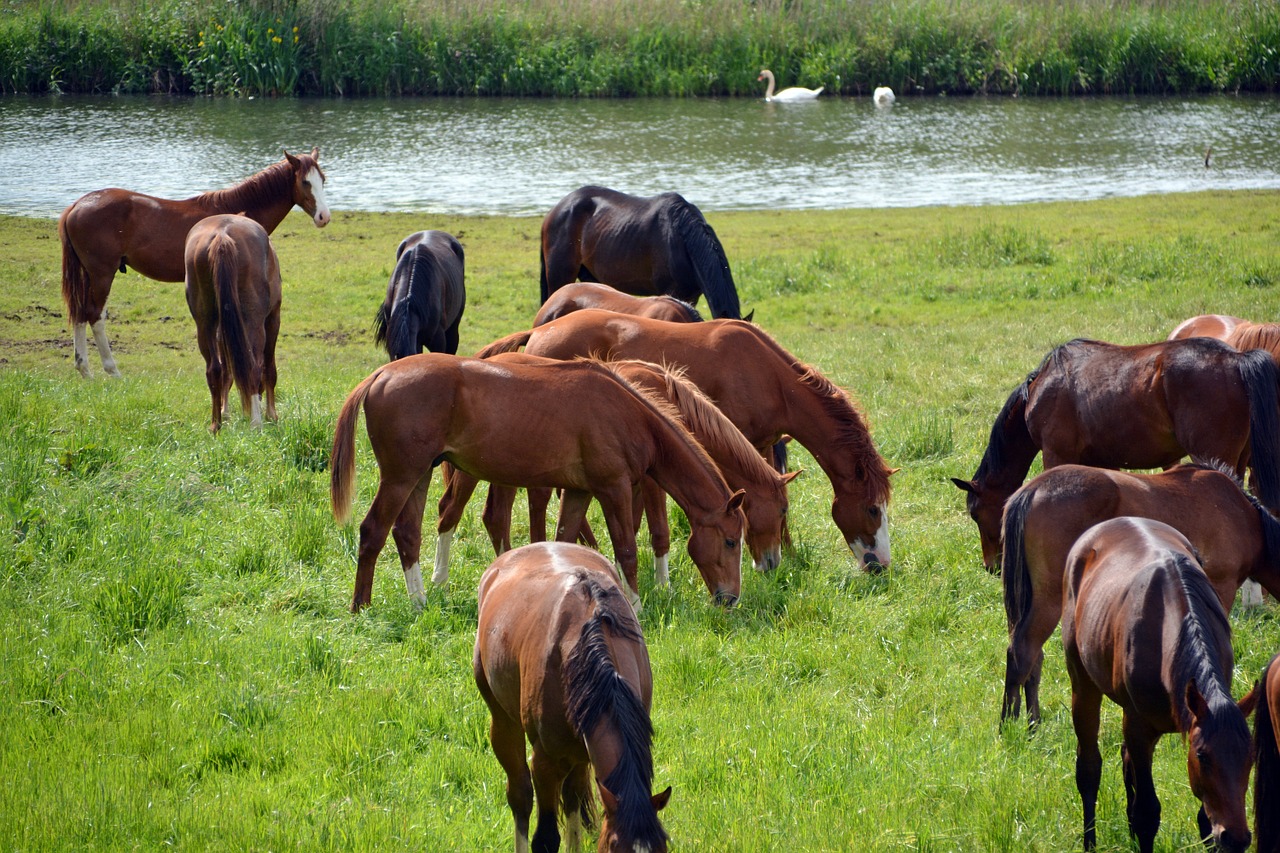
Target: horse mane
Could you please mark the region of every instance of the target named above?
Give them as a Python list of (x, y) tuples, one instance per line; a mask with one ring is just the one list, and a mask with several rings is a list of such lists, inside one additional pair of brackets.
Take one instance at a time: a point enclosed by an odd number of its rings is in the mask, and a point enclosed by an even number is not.
[(681, 236), (682, 242), (713, 317), (739, 319), (741, 315), (738, 296), (729, 263), (723, 247), (714, 231), (699, 210), (676, 192), (664, 196), (669, 200), (672, 223), (675, 231)]
[(643, 637), (633, 612), (616, 585), (606, 585), (589, 572), (580, 569), (577, 573), (577, 586), (594, 604), (593, 616), (583, 624), (578, 641), (565, 663), (566, 699), (569, 721), (580, 737), (589, 737), (607, 713), (618, 731), (621, 747), (617, 765), (605, 780), (599, 780), (618, 800), (618, 809), (615, 818), (625, 834), (654, 847), (666, 840), (666, 834), (652, 809), (648, 807), (653, 778), (652, 749), (653, 728), (649, 714), (640, 697), (616, 670), (609, 649), (609, 635), (620, 640), (642, 643)]
[[(1040, 366), (1030, 372), (1023, 381), (1011, 392), (994, 420), (989, 436), (988, 444), (974, 477), (974, 481), (981, 481), (993, 471), (1001, 471), (1013, 461), (1012, 437), (1005, 424), (1017, 416), (1019, 411), (1025, 412), (1029, 397), (1029, 388), (1051, 360), (1057, 360), (1057, 348), (1044, 357)], [(1025, 425), (1025, 418), (1021, 418), (1022, 429), (1017, 434), (1030, 440), (1029, 432)], [(1023, 473), (1029, 470), (1034, 454)]]
[[(399, 257), (392, 275), (395, 285), (392, 298), (382, 303), (375, 316), (373, 328), (375, 343), (384, 345), (392, 358), (419, 352), (418, 330), (428, 322), (427, 311), (430, 302), (427, 293), (428, 283), (416, 291), (414, 285), (420, 265), (430, 261), (420, 253), (411, 249)], [(404, 281), (403, 267), (408, 264), (408, 281)]]
[(1255, 495), (1247, 490), (1242, 480), (1228, 463), (1215, 459), (1205, 459), (1193, 458), (1191, 462), (1180, 465), (1181, 468), (1192, 468), (1215, 471), (1229, 477), (1258, 514), (1259, 522), (1262, 528), (1264, 544), (1264, 558), (1280, 567), (1280, 519)]
[(1272, 709), (1269, 702), (1267, 686), (1273, 667), (1280, 666), (1280, 655), (1276, 655), (1264, 666), (1258, 691), (1258, 701), (1255, 708), (1254, 729), (1255, 762), (1254, 791), (1255, 839), (1259, 850), (1273, 850), (1276, 843), (1280, 841), (1280, 753), (1278, 749), (1272, 715), (1280, 709)]
[(701, 314), (694, 305), (690, 303), (673, 296), (663, 294), (656, 297), (672, 304), (682, 312), (688, 322), (702, 322), (704, 319)]
[[(1175, 653), (1171, 668), (1172, 682), (1180, 693), (1175, 698), (1176, 712), (1182, 732), (1189, 731), (1191, 720), (1182, 692), (1188, 684), (1194, 683), (1214, 712), (1225, 702), (1234, 706), (1226, 680), (1231, 670), (1220, 657), (1217, 639), (1223, 636), (1230, 637), (1230, 627), (1225, 613), (1210, 582), (1198, 563), (1184, 554), (1173, 554), (1170, 558), (1187, 603), (1187, 612), (1180, 625)], [(1230, 723), (1231, 718), (1214, 713), (1217, 724)], [(1245, 729), (1241, 742), (1248, 742), (1247, 726), (1239, 716), (1240, 725)], [(1209, 729), (1214, 723), (1201, 719), (1202, 727)]]
[(1272, 323), (1245, 323), (1235, 328), (1224, 341), (1242, 352), (1252, 349), (1264, 349), (1273, 355), (1280, 355), (1280, 324)]
[[(194, 197), (194, 201), (209, 209), (243, 211), (271, 205), (283, 197), (291, 197), (294, 177), (293, 166), (286, 160), (282, 160), (245, 179), (232, 187), (206, 192)], [(305, 159), (318, 168), (308, 155), (298, 155), (300, 160)]]

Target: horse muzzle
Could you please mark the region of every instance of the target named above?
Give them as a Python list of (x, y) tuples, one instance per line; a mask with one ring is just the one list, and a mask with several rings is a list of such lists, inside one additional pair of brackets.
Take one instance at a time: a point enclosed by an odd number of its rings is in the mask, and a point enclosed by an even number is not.
[(714, 594), (714, 599), (717, 604), (731, 609), (737, 602), (740, 596), (726, 590), (719, 590)]
[(761, 572), (772, 572), (780, 566), (781, 560), (781, 546), (763, 550), (758, 560), (753, 560), (753, 566), (756, 571)]

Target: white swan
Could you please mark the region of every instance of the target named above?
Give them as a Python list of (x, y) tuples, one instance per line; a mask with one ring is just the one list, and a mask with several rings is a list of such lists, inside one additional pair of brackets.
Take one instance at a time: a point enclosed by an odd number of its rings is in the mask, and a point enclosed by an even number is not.
[(873, 93), (873, 100), (876, 106), (887, 106), (892, 104), (895, 100), (895, 95), (891, 88), (887, 87), (877, 87)]
[(784, 89), (775, 94), (775, 79), (773, 73), (767, 69), (762, 69), (757, 80), (767, 80), (767, 88), (764, 101), (771, 102), (784, 102), (808, 100), (816, 98), (824, 90), (824, 86), (814, 90), (801, 87), (792, 87)]

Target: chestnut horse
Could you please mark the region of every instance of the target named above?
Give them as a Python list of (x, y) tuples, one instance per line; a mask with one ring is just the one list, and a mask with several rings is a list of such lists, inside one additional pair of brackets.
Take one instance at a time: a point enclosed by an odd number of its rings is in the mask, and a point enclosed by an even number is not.
[(638, 606), (633, 494), (644, 474), (653, 477), (684, 508), (692, 529), (687, 550), (716, 600), (731, 604), (739, 598), (741, 586), (742, 492), (731, 492), (705, 451), (658, 403), (595, 363), (577, 362), (547, 367), (501, 364), (430, 353), (406, 357), (377, 369), (347, 396), (336, 425), (332, 458), (331, 497), (335, 518), (341, 523), (348, 517), (354, 490), (354, 432), (359, 410), (364, 407), (368, 433), (380, 472), (379, 487), (361, 529), (352, 611), (370, 603), (374, 566), (392, 525), (410, 597), (422, 601), (423, 589), (419, 561), (422, 519), (433, 468), (445, 461), (476, 478), (508, 485), (563, 488), (558, 539), (577, 534), (592, 495), (601, 503), (617, 560)]
[(705, 294), (713, 318), (740, 318), (739, 300), (727, 257), (716, 235), (698, 208), (673, 191), (650, 197), (637, 197), (599, 186), (584, 186), (563, 197), (544, 218), (541, 231), (540, 275), (543, 304), (559, 288), (575, 280), (606, 283), (623, 292), (638, 295), (666, 294), (694, 305)]
[(1202, 804), (1197, 817), (1202, 840), (1211, 837), (1219, 850), (1244, 852), (1251, 842), (1244, 804), (1253, 757), (1247, 717), (1254, 707), (1256, 692), (1235, 703), (1230, 695), (1234, 660), (1228, 619), (1189, 542), (1175, 528), (1151, 519), (1120, 517), (1093, 526), (1076, 543), (1068, 555), (1062, 637), (1072, 688), (1072, 718), (1077, 740), (1076, 779), (1083, 806), (1084, 850), (1096, 847), (1095, 810), (1102, 769), (1098, 740), (1102, 697), (1106, 696), (1123, 708), (1123, 763), (1130, 832), (1137, 836), (1142, 853), (1151, 852), (1160, 821), (1160, 805), (1151, 776), (1154, 745), (1163, 734), (1179, 732), (1187, 738), (1189, 787)]
[(59, 219), (58, 232), (62, 245), (62, 294), (74, 332), (75, 364), (83, 377), (90, 377), (86, 326), (91, 326), (104, 370), (111, 376), (119, 376), (102, 317), (116, 271), (123, 272), (129, 267), (154, 280), (172, 282), (184, 281), (184, 247), (189, 230), (197, 221), (215, 214), (240, 213), (259, 223), (269, 233), (273, 232), (294, 205), (300, 206), (320, 228), (331, 221), (323, 190), (325, 177), (318, 164), (319, 148), (313, 148), (310, 154), (291, 155), (286, 150), (284, 159), (230, 188), (201, 194), (184, 200), (166, 200), (119, 188), (97, 190), (82, 196), (65, 209)]
[(374, 329), (375, 342), (384, 346), (391, 361), (424, 350), (456, 354), (459, 342), (459, 327), (465, 306), (464, 249), (453, 236), (443, 231), (430, 230), (417, 232), (405, 238), (396, 249), (397, 262), (391, 276), (386, 297), (375, 316)]
[(512, 334), (487, 346), (478, 353), (481, 358), (526, 346), (526, 353), (562, 359), (595, 356), (616, 359), (634, 359), (681, 367), (686, 378), (699, 388), (763, 455), (786, 433), (810, 452), (831, 481), (834, 492), (832, 516), (850, 549), (867, 568), (889, 567), (890, 558), (887, 513), (892, 472), (877, 451), (868, 428), (849, 396), (812, 367), (802, 363), (761, 329), (742, 320), (715, 320), (691, 324), (671, 323), (585, 309), (529, 331)]
[[(743, 509), (746, 521), (746, 541), (757, 570), (773, 570), (781, 561), (782, 526), (788, 509), (787, 484), (801, 472), (779, 475), (718, 409), (695, 387), (676, 372), (648, 362), (625, 360), (603, 364), (625, 380), (667, 402), (677, 411), (680, 421), (700, 443), (719, 468), (730, 488), (744, 491)], [(440, 585), (448, 581), (448, 544), (477, 481), (451, 467), (440, 502), (436, 564), (433, 581)], [(643, 510), (648, 519), (654, 558), (655, 584), (668, 586), (670, 537), (665, 492), (647, 476), (642, 482)], [(511, 512), (517, 490), (492, 483), (483, 519), (497, 554), (510, 550)], [(529, 489), (531, 541), (544, 541), (549, 489)], [(563, 362), (520, 353), (500, 353), (488, 360), (499, 363), (557, 365)], [(637, 530), (641, 504), (635, 505)]]
[(1000, 522), (1006, 500), (1022, 484), (1038, 451), (1046, 470), (1065, 463), (1132, 469), (1167, 467), (1187, 456), (1225, 461), (1242, 477), (1246, 463), (1252, 467), (1252, 486), (1266, 507), (1280, 509), (1280, 373), (1265, 352), (1240, 352), (1214, 339), (1194, 337), (1150, 344), (1125, 346), (1080, 339), (1056, 347), (1009, 397), (994, 422), (987, 447), (973, 480), (951, 480), (966, 493), (966, 506), (979, 531), (984, 565), (994, 573), (1000, 550)]
[[(480, 579), (478, 625), (473, 661), (474, 681), (491, 713), (490, 742), (507, 778), (506, 795), (515, 822), (515, 850), (529, 851), (529, 824), (536, 794), (538, 814), (533, 850), (556, 851), (561, 846), (556, 813), (564, 813), (568, 850), (580, 850), (583, 828), (590, 828), (594, 807), (591, 783), (593, 773), (604, 808), (597, 850), (660, 853), (667, 850), (667, 836), (657, 815), (670, 799), (671, 789), (651, 795), (653, 774), (651, 721), (652, 681), (650, 663), (640, 626), (625, 599), (608, 560), (596, 552), (571, 543), (536, 543), (502, 554), (486, 570)], [(532, 749), (532, 775), (526, 757), (526, 737)]]
[(1254, 797), (1255, 833), (1258, 853), (1280, 853), (1280, 753), (1277, 746), (1280, 742), (1280, 656), (1276, 655), (1264, 668), (1257, 692), (1258, 700), (1254, 725), (1255, 768)]
[(588, 282), (572, 282), (562, 286), (549, 296), (537, 313), (532, 325), (536, 327), (575, 311), (592, 308), (674, 322), (701, 322), (703, 317), (692, 304), (668, 295), (648, 296), (634, 296), (620, 291), (607, 284)]
[(219, 432), (224, 411), (230, 408), (229, 390), (234, 376), (244, 410), (250, 414), (253, 428), (262, 425), (262, 397), (266, 397), (266, 418), (276, 420), (275, 389), (277, 379), (275, 349), (280, 326), (281, 282), (278, 260), (266, 230), (252, 219), (227, 213), (200, 220), (188, 233), (184, 255), (187, 302), (196, 326), (198, 347), (206, 362), (206, 377), (212, 400), (211, 432)]
[(1009, 634), (1002, 719), (1019, 716), (1019, 689), (1025, 691), (1029, 723), (1034, 726), (1041, 719), (1038, 694), (1045, 643), (1061, 619), (1063, 583), (1067, 554), (1076, 539), (1093, 524), (1117, 516), (1141, 516), (1174, 525), (1197, 549), (1203, 567), (1224, 610), (1229, 613), (1238, 588), (1248, 578), (1255, 578), (1274, 594), (1280, 592), (1280, 522), (1246, 492), (1227, 467), (1186, 463), (1157, 474), (1139, 474), (1074, 465), (1060, 465), (1035, 477), (1019, 489), (1006, 504), (1003, 525), (1002, 581)]
[(1208, 337), (1225, 340), (1236, 327), (1247, 322), (1241, 318), (1229, 315), (1213, 314), (1195, 316), (1180, 323), (1168, 336), (1168, 340), (1174, 340), (1192, 337)]

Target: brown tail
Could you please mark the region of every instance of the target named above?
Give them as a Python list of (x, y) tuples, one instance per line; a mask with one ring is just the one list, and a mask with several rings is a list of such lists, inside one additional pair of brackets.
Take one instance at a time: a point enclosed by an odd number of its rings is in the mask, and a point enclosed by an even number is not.
[(331, 508), (336, 521), (344, 525), (349, 520), (354, 494), (355, 468), (355, 450), (354, 446), (355, 428), (359, 412), (373, 381), (380, 374), (379, 369), (363, 381), (349, 394), (341, 410), (336, 423), (330, 464), (331, 470)]
[(528, 343), (533, 330), (518, 332), (499, 339), (485, 346), (476, 353), (477, 358), (484, 359), (500, 353), (515, 352)]
[(70, 241), (66, 227), (66, 218), (70, 208), (61, 215), (58, 224), (58, 233), (62, 248), (62, 296), (67, 308), (69, 326), (80, 323), (88, 322), (88, 301), (90, 286), (89, 277)]
[(253, 381), (253, 358), (248, 342), (240, 309), (237, 276), (239, 264), (239, 249), (235, 241), (225, 234), (218, 234), (213, 238), (209, 250), (209, 259), (219, 311), (218, 318), (223, 350), (229, 362), (240, 395), (243, 411), (249, 411), (250, 395), (261, 391)]

